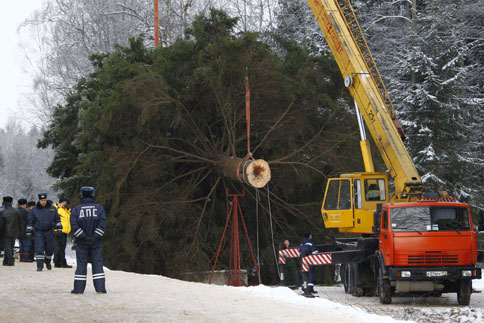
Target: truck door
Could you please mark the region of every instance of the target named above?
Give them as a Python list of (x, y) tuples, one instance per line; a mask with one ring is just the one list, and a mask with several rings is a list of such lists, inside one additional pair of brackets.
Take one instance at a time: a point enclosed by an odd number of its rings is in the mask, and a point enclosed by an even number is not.
[(389, 222), (388, 211), (386, 210), (382, 210), (381, 215), (380, 225), (379, 248), (381, 252), (386, 266), (390, 265), (390, 255), (391, 239), (389, 229)]

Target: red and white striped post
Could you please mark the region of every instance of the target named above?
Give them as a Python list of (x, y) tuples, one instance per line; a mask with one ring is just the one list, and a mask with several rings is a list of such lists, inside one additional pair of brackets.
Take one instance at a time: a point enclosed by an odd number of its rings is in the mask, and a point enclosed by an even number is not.
[(299, 248), (298, 247), (294, 247), (292, 248), (288, 248), (280, 250), (278, 254), (278, 260), (280, 271), (280, 280), (282, 281), (286, 280), (285, 279), (283, 271), (283, 268), (287, 261), (287, 258), (299, 258), (300, 256)]

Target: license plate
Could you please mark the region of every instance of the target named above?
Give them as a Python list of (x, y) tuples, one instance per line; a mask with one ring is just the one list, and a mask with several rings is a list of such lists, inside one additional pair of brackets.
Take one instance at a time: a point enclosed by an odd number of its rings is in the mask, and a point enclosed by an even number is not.
[(442, 277), (447, 275), (447, 271), (427, 271), (426, 273), (427, 277)]

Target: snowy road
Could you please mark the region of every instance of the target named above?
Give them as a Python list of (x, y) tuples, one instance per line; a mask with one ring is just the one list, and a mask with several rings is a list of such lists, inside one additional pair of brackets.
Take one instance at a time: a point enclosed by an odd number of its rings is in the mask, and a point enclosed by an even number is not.
[[(309, 322), (316, 321), (339, 322), (393, 322), (392, 318), (404, 320), (443, 322), (475, 322), (484, 320), (484, 294), (472, 294), (471, 307), (456, 306), (455, 294), (449, 294), (440, 298), (421, 299), (417, 298), (394, 298), (394, 304), (385, 306), (379, 304), (376, 297), (365, 297), (357, 298), (346, 295), (341, 287), (317, 287), (319, 298), (307, 299), (287, 288), (262, 286), (246, 288), (238, 288), (186, 282), (155, 275), (144, 275), (106, 270), (108, 294), (95, 294), (89, 277), (87, 288), (83, 295), (73, 295), (69, 293), (72, 288), (74, 269), (59, 269), (55, 268), (51, 271), (35, 272), (35, 264), (16, 263), (15, 267), (0, 266), (0, 322), (89, 322), (93, 321), (112, 322), (253, 322)], [(475, 288), (484, 290), (484, 284), (477, 283)]]
[(106, 271), (108, 294), (96, 294), (93, 288), (89, 272), (87, 289), (83, 295), (70, 295), (73, 283), (74, 269), (54, 269), (50, 271), (36, 272), (34, 264), (16, 263), (15, 267), (0, 266), (0, 322), (90, 322), (94, 321), (111, 322), (276, 322), (307, 322), (316, 321), (339, 322), (390, 322), (394, 319), (367, 313), (363, 310), (331, 302), (324, 299), (305, 299), (287, 288), (273, 288), (264, 286), (247, 288), (243, 287), (238, 288), (185, 282), (160, 276), (135, 274), (117, 271)]
[[(392, 305), (384, 305), (380, 304), (377, 297), (354, 297), (345, 293), (343, 287), (317, 287), (318, 297), (327, 299), (375, 314), (383, 315), (387, 315), (400, 320), (410, 320), (418, 322), (484, 322), (484, 293), (474, 293), (471, 297), (471, 302), (469, 306), (461, 306), (457, 304), (457, 300), (456, 293), (443, 294), (442, 297), (392, 297)], [(484, 280), (473, 281), (474, 289), (484, 292)]]

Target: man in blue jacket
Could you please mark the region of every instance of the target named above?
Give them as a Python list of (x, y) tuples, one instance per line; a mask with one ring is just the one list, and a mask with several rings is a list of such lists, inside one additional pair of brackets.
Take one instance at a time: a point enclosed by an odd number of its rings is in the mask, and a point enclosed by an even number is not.
[(73, 294), (82, 294), (85, 289), (87, 278), (87, 266), (89, 257), (92, 263), (92, 270), (93, 282), (96, 292), (101, 293), (106, 293), (105, 284), (105, 275), (103, 270), (102, 243), (101, 239), (105, 231), (107, 218), (104, 209), (99, 205), (94, 202), (94, 188), (86, 186), (81, 188), (80, 192), (81, 196), (81, 204), (77, 206), (72, 210), (70, 219), (71, 225), (71, 230), (76, 240), (76, 253), (77, 267), (75, 273)]
[(42, 271), (44, 263), (45, 263), (48, 270), (51, 270), (51, 260), (53, 255), (54, 245), (54, 240), (53, 229), (56, 228), (62, 231), (62, 225), (56, 208), (52, 205), (52, 201), (47, 200), (47, 193), (40, 193), (38, 196), (39, 200), (34, 208), (30, 211), (28, 223), (26, 232), (28, 236), (31, 236), (33, 231), (35, 238), (35, 252), (37, 264), (37, 271)]
[[(304, 236), (303, 240), (299, 248), (301, 260), (302, 262), (302, 257), (315, 253), (317, 250), (312, 240), (312, 234), (308, 233), (305, 233)], [(311, 293), (318, 293), (314, 290), (315, 274), (315, 266), (309, 266), (308, 279), (308, 291)], [(304, 286), (303, 289), (304, 291)]]

